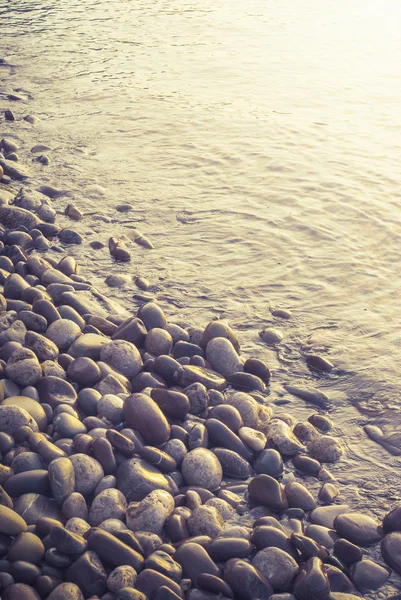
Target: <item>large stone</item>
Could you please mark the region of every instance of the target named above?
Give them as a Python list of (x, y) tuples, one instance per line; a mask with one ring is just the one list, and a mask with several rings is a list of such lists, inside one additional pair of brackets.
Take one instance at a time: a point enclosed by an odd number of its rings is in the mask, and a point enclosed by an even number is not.
[(81, 329), (77, 324), (70, 320), (66, 319), (59, 319), (50, 324), (46, 332), (46, 336), (54, 343), (59, 350), (66, 351), (81, 334)]
[(362, 513), (353, 512), (339, 514), (335, 519), (334, 523), (334, 527), (339, 535), (344, 538), (357, 545), (368, 546), (372, 545), (379, 541), (383, 535), (379, 524), (371, 517)]
[(95, 333), (87, 333), (76, 338), (68, 349), (68, 354), (76, 358), (84, 356), (97, 360), (100, 358), (101, 351), (103, 347), (110, 343), (109, 338)]
[(224, 581), (228, 583), (233, 591), (236, 597), (246, 600), (252, 600), (255, 598), (262, 600), (267, 600), (273, 595), (273, 589), (269, 581), (256, 569), (248, 562), (241, 559), (231, 559), (226, 564), (224, 570)]
[(65, 582), (67, 583), (62, 583), (53, 589), (53, 590), (47, 598), (47, 600), (85, 600), (79, 587), (75, 584), (70, 582)]
[(154, 400), (145, 394), (141, 393), (136, 393), (127, 397), (124, 402), (123, 410), (125, 419), (130, 427), (139, 432), (145, 441), (152, 445), (156, 446), (160, 445), (168, 440), (170, 435), (170, 426), (166, 418)]
[(261, 474), (252, 479), (248, 486), (248, 493), (251, 500), (257, 504), (266, 506), (272, 510), (279, 512), (285, 510), (288, 506), (288, 504), (285, 492), (280, 483), (269, 475)]
[(69, 568), (66, 574), (68, 579), (77, 585), (83, 593), (86, 598), (88, 598), (94, 595), (102, 596), (107, 590), (106, 584), (107, 580), (107, 574), (100, 559), (96, 553), (92, 551), (88, 551), (75, 560)]
[(398, 575), (401, 575), (401, 532), (395, 531), (397, 532), (392, 532), (385, 536), (382, 541), (381, 548), (382, 554), (385, 561)]
[(337, 462), (341, 457), (343, 453), (342, 445), (336, 438), (326, 435), (319, 437), (309, 444), (308, 449), (311, 454), (317, 459), (321, 462), (325, 462), (332, 463)]
[(0, 534), (11, 536), (16, 536), (23, 533), (27, 530), (27, 524), (23, 518), (15, 511), (1, 504), (0, 505)]

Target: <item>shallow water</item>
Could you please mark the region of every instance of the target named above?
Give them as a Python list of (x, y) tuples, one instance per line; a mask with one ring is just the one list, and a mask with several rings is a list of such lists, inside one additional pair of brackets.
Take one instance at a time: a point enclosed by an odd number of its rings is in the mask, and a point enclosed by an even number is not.
[[(16, 68), (0, 68), (1, 87), (22, 88), (34, 99), (11, 106), (18, 116), (32, 112), (42, 119), (38, 126), (14, 126), (15, 135), (51, 146), (51, 167), (38, 167), (41, 179), (72, 193), (56, 202), (61, 211), (70, 200), (91, 214), (77, 228), (90, 239), (106, 241), (110, 235), (132, 237), (134, 227), (151, 239), (156, 249), (151, 251), (129, 242), (134, 257), (129, 267), (112, 265), (107, 248), (94, 252), (88, 244), (73, 251), (100, 286), (111, 270), (149, 277), (159, 300), (173, 318), (198, 327), (216, 316), (227, 318), (240, 332), (244, 353), (267, 358), (274, 371), (271, 399), (285, 395), (300, 416), (310, 414), (310, 408), (284, 393), (282, 384), (295, 379), (307, 380), (326, 391), (333, 400), (332, 418), (348, 439), (348, 457), (337, 470), (348, 485), (348, 497), (381, 515), (385, 506), (400, 497), (398, 471), (401, 461), (367, 438), (361, 427), (368, 422), (395, 431), (401, 423), (399, 412), (401, 348), (399, 324), (401, 221), (399, 166), (401, 155), (401, 38), (399, 31), (401, 8), (397, 0), (282, 0), (278, 2), (263, 0), (205, 0), (201, 3), (185, 0), (77, 0), (0, 2), (1, 51)], [(326, 355), (337, 367), (336, 375), (317, 380), (307, 371), (303, 356), (309, 349)], [(285, 341), (273, 351), (260, 341), (256, 332), (272, 323), (283, 331)], [(109, 294), (129, 307), (137, 287), (133, 284), (123, 291), (110, 290)], [(277, 307), (289, 308), (294, 316), (288, 322), (272, 317), (270, 310)], [(132, 203), (134, 211), (122, 214), (115, 211), (116, 204)], [(0, 133), (9, 135), (13, 128), (1, 122)]]

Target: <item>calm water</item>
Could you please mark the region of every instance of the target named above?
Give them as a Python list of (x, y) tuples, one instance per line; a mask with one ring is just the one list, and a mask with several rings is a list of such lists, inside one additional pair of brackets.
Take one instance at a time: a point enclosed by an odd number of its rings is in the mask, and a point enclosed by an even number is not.
[[(312, 383), (324, 389), (334, 399), (333, 419), (348, 436), (347, 476), (342, 477), (361, 504), (381, 496), (376, 509), (397, 497), (400, 459), (392, 457), (365, 436), (360, 426), (368, 422), (383, 425), (391, 432), (399, 427), (401, 356), (399, 304), (400, 291), (401, 215), (400, 161), (401, 157), (401, 45), (399, 0), (203, 0), (199, 2), (183, 0), (68, 0), (60, 1), (0, 0), (1, 52), (17, 67), (13, 75), (0, 69), (3, 86), (24, 88), (33, 98), (26, 107), (14, 106), (17, 113), (35, 112), (43, 121), (34, 129), (27, 125), (14, 130), (34, 143), (49, 143), (52, 165), (43, 169), (42, 180), (72, 191), (74, 202), (94, 214), (78, 225), (89, 239), (131, 234), (134, 226), (151, 238), (156, 248), (152, 252), (131, 244), (134, 256), (129, 272), (148, 276), (168, 314), (199, 327), (218, 315), (229, 319), (239, 330), (245, 352), (267, 358), (274, 370), (273, 395), (282, 394), (282, 383), (294, 379), (313, 380), (304, 365), (303, 353), (311, 348), (328, 356), (340, 371), (338, 375)], [(112, 267), (107, 249), (95, 252), (87, 245), (75, 253), (100, 283), (111, 269), (125, 271), (127, 267)], [(283, 330), (285, 340), (276, 353), (260, 342), (256, 331), (271, 323)], [(275, 320), (269, 310), (278, 306), (292, 310), (293, 318), (287, 322)], [(135, 285), (122, 292), (109, 292), (129, 306)], [(124, 201), (132, 203), (136, 211), (122, 215), (113, 208)], [(351, 485), (357, 473), (359, 490)], [(59, 199), (60, 210), (68, 201)]]

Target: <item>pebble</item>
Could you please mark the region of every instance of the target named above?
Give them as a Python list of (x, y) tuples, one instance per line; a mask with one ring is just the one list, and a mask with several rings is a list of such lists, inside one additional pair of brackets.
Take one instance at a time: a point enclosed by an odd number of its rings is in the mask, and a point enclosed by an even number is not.
[(152, 490), (141, 502), (129, 504), (127, 511), (127, 526), (133, 531), (148, 531), (160, 535), (167, 520), (173, 512), (175, 507), (173, 496), (168, 492), (164, 490)]
[(364, 559), (356, 562), (351, 566), (349, 574), (354, 584), (360, 591), (377, 590), (385, 583), (391, 574), (390, 570), (368, 559)]
[(123, 411), (126, 422), (137, 431), (138, 431), (145, 441), (157, 446), (167, 441), (170, 435), (170, 426), (167, 420), (157, 404), (148, 396), (142, 393), (136, 393), (127, 397), (124, 402)]
[(252, 564), (271, 584), (275, 591), (288, 591), (294, 579), (297, 575), (299, 570), (299, 566), (295, 560), (286, 552), (279, 548), (269, 547), (258, 552), (252, 560)]
[(341, 444), (336, 438), (329, 436), (325, 435), (319, 437), (310, 443), (308, 447), (309, 452), (317, 459), (321, 462), (325, 462), (332, 463), (336, 462), (342, 457), (343, 451)]
[(384, 560), (388, 566), (401, 576), (401, 532), (396, 531), (388, 534), (383, 538), (381, 545), (381, 550)]
[(372, 545), (381, 540), (382, 536), (382, 532), (379, 524), (371, 517), (362, 513), (356, 513), (346, 512), (337, 516), (334, 521), (334, 528), (340, 536), (357, 545), (368, 546)]
[(75, 476), (75, 491), (84, 495), (93, 493), (93, 492), (100, 481), (104, 476), (103, 470), (99, 462), (92, 457), (79, 453), (71, 456), (69, 459), (72, 463)]
[(263, 505), (274, 511), (280, 512), (288, 508), (288, 503), (285, 492), (280, 483), (270, 476), (265, 474), (261, 474), (252, 479), (248, 486), (248, 493), (251, 500), (259, 505)]
[(212, 491), (216, 490), (220, 484), (222, 480), (223, 473), (221, 465), (216, 455), (206, 448), (195, 448), (188, 453), (184, 458), (181, 467), (182, 474), (187, 484), (192, 485), (199, 486)]
[(139, 458), (132, 458), (122, 463), (118, 468), (116, 473), (117, 487), (124, 495), (128, 502), (135, 501), (142, 501), (151, 491), (159, 489), (167, 491), (175, 495), (177, 492), (177, 487), (172, 481), (168, 479), (155, 467), (149, 463)]

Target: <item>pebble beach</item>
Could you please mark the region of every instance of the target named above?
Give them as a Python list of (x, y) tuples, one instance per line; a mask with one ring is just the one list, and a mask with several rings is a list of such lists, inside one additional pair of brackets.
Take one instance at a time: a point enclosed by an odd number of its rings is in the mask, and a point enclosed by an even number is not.
[[(244, 350), (242, 332), (211, 314), (206, 324), (194, 313), (191, 322), (171, 319), (169, 307), (155, 297), (145, 271), (135, 274), (135, 296), (118, 303), (109, 293), (132, 275), (136, 247), (150, 253), (154, 246), (151, 236), (135, 229), (133, 235), (109, 235), (107, 245), (84, 227), (89, 213), (101, 212), (101, 197), (88, 207), (75, 202), (70, 191), (59, 186), (45, 170), (51, 167), (50, 147), (40, 138), (40, 122), (34, 113), (34, 99), (14, 81), (1, 90), (0, 107), (0, 377), (0, 592), (2, 600), (226, 600), (354, 600), (358, 598), (386, 600), (401, 599), (401, 505), (360, 509), (344, 494), (342, 464), (348, 453), (347, 440), (330, 416), (332, 399), (320, 388), (336, 367), (326, 355), (305, 352), (304, 363), (313, 381), (301, 386), (296, 375), (285, 389), (304, 413), (302, 420), (271, 391), (276, 372), (267, 361)], [(103, 281), (88, 269), (84, 248), (107, 253), (111, 271)], [(281, 328), (269, 323), (250, 334), (271, 349), (282, 342)], [(278, 308), (271, 313), (276, 323), (292, 321), (291, 309)], [(117, 215), (136, 215), (135, 203), (117, 205)], [(0, 67), (13, 70), (4, 57)], [(104, 225), (112, 234), (113, 222)]]

